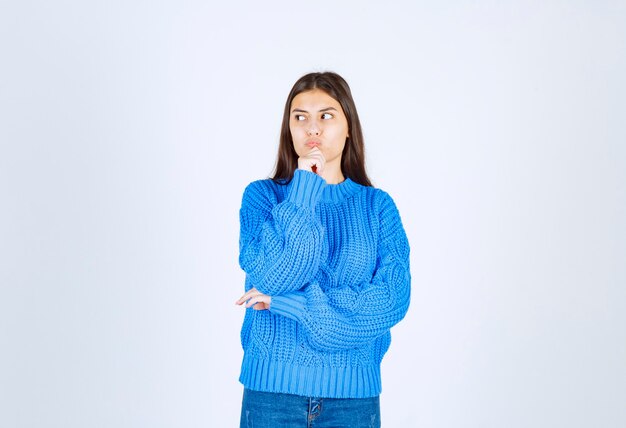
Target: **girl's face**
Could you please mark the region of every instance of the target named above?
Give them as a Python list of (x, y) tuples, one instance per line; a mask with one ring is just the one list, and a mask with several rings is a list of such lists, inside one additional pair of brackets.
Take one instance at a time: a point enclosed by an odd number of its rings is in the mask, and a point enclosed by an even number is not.
[(289, 125), (295, 151), (299, 157), (304, 156), (316, 146), (320, 149), (326, 161), (326, 168), (340, 168), (342, 154), (348, 134), (348, 123), (341, 106), (337, 101), (322, 90), (314, 89), (299, 94), (292, 100)]

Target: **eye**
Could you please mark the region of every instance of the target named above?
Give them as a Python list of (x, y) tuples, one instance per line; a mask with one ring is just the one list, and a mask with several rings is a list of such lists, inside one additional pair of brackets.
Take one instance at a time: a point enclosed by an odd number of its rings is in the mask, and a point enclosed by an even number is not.
[(321, 119), (332, 119), (334, 116), (330, 113), (326, 113), (328, 112), (324, 113), (323, 113), (321, 117), (323, 118)]
[(295, 120), (297, 121), (301, 121), (305, 120), (305, 116), (300, 114), (295, 114), (297, 115), (294, 115)]

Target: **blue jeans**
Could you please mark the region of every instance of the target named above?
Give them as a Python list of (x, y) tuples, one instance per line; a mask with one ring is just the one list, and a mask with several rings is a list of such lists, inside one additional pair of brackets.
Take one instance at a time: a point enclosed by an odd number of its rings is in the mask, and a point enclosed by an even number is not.
[(349, 398), (340, 399), (336, 398), (318, 398), (279, 393), (261, 392), (244, 389), (241, 417), (240, 428), (379, 428), (381, 423), (379, 397), (353, 399)]

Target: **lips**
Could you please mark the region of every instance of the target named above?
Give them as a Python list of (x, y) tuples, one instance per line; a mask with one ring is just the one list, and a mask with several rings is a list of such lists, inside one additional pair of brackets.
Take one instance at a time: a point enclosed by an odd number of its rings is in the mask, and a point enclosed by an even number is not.
[(321, 144), (320, 143), (319, 141), (311, 140), (312, 141), (308, 141), (304, 144), (307, 144), (305, 145), (311, 148), (317, 147)]

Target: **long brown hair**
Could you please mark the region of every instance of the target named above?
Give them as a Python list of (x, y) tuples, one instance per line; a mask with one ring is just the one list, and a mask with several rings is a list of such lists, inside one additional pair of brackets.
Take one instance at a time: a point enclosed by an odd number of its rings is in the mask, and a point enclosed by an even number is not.
[(300, 93), (315, 89), (323, 90), (340, 104), (346, 117), (348, 126), (348, 137), (342, 153), (341, 164), (341, 170), (344, 176), (357, 183), (367, 186), (372, 186), (365, 169), (365, 158), (363, 136), (360, 122), (354, 101), (348, 84), (341, 76), (333, 72), (315, 72), (304, 75), (294, 84), (286, 100), (282, 122), (276, 166), (272, 180), (283, 183), (290, 182), (297, 167), (298, 156), (294, 148), (289, 125), (291, 104), (294, 98)]

